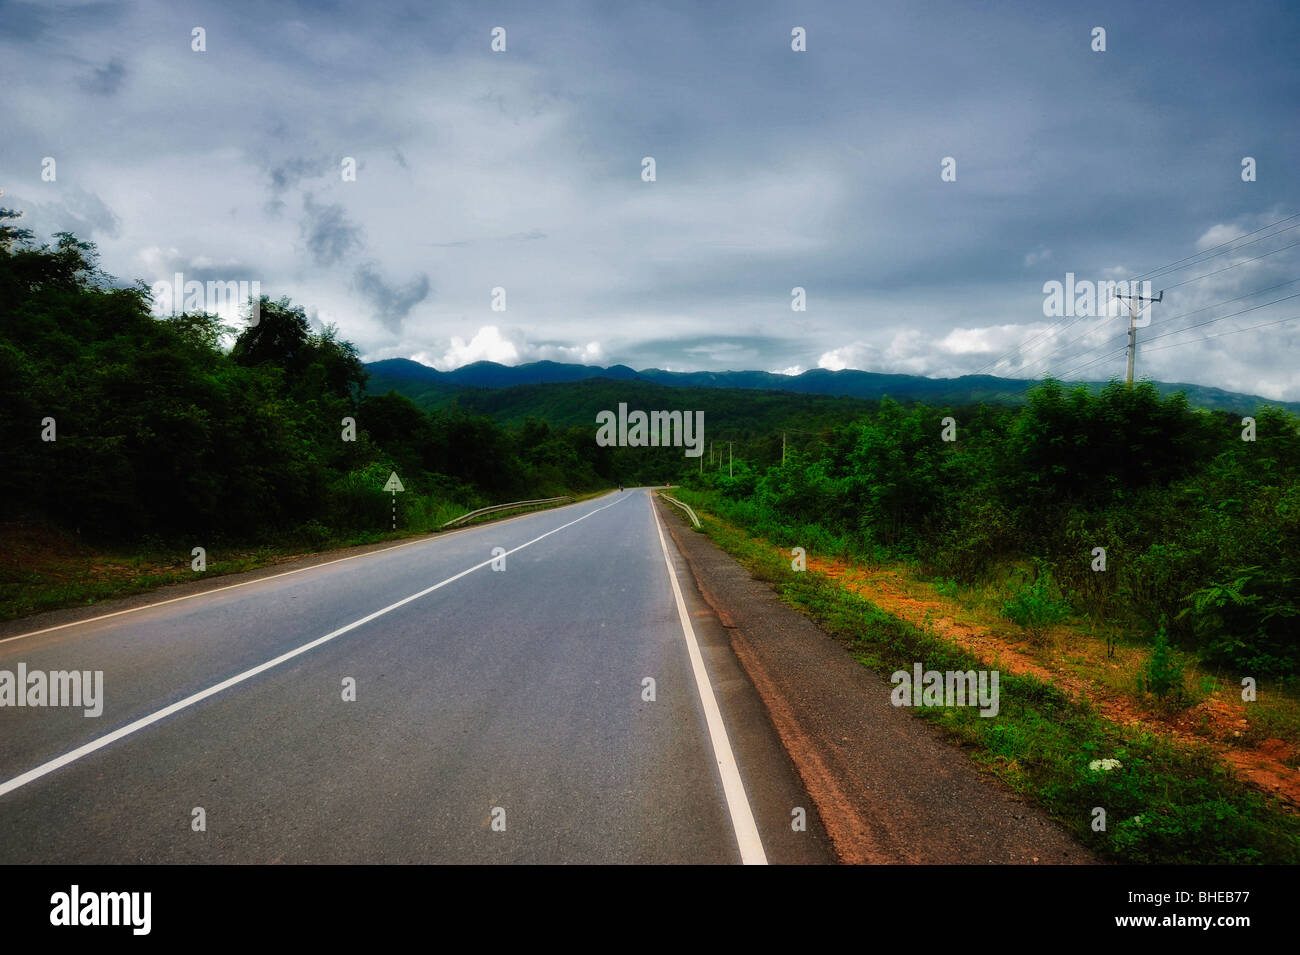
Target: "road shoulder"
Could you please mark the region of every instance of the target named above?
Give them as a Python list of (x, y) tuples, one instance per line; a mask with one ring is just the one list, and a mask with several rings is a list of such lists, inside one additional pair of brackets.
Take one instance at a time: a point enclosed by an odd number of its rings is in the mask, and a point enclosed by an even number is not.
[(781, 601), (769, 585), (757, 579), (703, 535), (692, 531), (680, 510), (659, 502), (660, 513), (699, 590), (730, 637), (732, 648), (767, 707), (769, 717), (797, 768), (842, 861), (857, 863), (1075, 864), (1095, 862), (1090, 853), (1041, 810), (1027, 804), (975, 766), (964, 753), (944, 740), (936, 729), (889, 703), (891, 686), (852, 657), (844, 645)]

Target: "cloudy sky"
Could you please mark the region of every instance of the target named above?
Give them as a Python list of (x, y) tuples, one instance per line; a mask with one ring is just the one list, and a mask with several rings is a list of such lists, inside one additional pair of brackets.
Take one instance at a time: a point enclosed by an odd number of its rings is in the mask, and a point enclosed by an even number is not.
[[(401, 355), (445, 369), (483, 358), (512, 364), (541, 358), (681, 370), (846, 368), (950, 376), (965, 373), (1123, 375), (1126, 318), (1044, 317), (1044, 282), (1121, 279), (1148, 274), (1164, 298), (1140, 333), (1139, 374), (1300, 401), (1299, 324), (1300, 246), (1300, 144), (1300, 7), (1292, 3), (856, 3), (486, 3), (70, 3), (0, 3), (0, 204), (19, 209), (40, 236), (67, 229), (99, 245), (102, 267), (120, 280), (253, 280), (339, 328), (371, 360)], [(806, 289), (807, 311), (791, 310), (793, 287)], [(955, 182), (940, 177), (944, 157), (955, 159)], [(806, 51), (791, 49), (796, 26), (806, 31)], [(1243, 181), (1243, 158), (1254, 158), (1255, 182)], [(492, 50), (495, 27), (505, 28), (505, 51)], [(643, 158), (654, 157), (655, 181), (643, 180)], [(505, 310), (493, 310), (493, 288), (505, 288)], [(1095, 51), (1094, 27), (1105, 28), (1105, 52)]]

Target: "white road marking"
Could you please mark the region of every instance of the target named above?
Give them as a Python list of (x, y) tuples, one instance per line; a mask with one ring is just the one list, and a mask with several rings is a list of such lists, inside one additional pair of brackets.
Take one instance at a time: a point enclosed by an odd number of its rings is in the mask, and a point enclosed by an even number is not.
[(400, 600), (327, 634), (206, 689), (200, 691), (40, 765), (29, 771), (0, 784), (0, 797), (5, 795), (182, 710), (311, 650), (415, 600), (419, 599), (505, 556), (515, 553), (626, 499), (620, 496), (615, 500), (510, 550), (503, 555), (490, 558), (421, 591)]
[[(466, 527), (447, 532), (425, 536), (377, 550), (336, 559), (289, 571), (257, 578), (239, 583), (209, 589), (161, 601), (70, 622), (0, 639), (0, 643), (26, 638), (67, 628), (91, 623), (125, 614), (129, 614), (247, 586), (329, 566), (340, 563), (430, 541), (444, 538), (450, 534), (474, 529)], [(499, 526), (542, 512), (534, 512), (492, 522), (493, 526)]]
[(739, 770), (683, 598), (653, 498), (648, 497), (654, 517), (698, 692), (705, 712), (706, 722), (716, 763), (722, 778), (724, 795), (744, 865), (767, 865), (767, 860)]

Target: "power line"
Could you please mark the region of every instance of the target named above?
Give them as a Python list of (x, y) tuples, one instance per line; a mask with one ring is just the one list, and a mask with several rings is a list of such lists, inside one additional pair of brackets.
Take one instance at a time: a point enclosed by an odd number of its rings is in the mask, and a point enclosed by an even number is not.
[(1181, 342), (1168, 343), (1148, 350), (1159, 350), (1207, 341), (1221, 337), (1239, 333), (1282, 324), (1300, 319), (1300, 315), (1294, 315), (1287, 318), (1258, 324), (1238, 329), (1233, 329), (1216, 334)]
[[(1271, 286), (1185, 312), (1166, 319), (1164, 323), (1169, 323), (1212, 308), (1249, 298), (1290, 285), (1300, 281), (1300, 277)], [(1068, 342), (1044, 358), (1050, 363), (1058, 355), (1062, 353), (1072, 345), (1086, 337), (1097, 329), (1093, 328), (1087, 331)], [(1082, 353), (1067, 361), (1062, 361), (1063, 364), (1070, 365), (1076, 362), (1092, 349), (1088, 348)], [(1251, 310), (1250, 308), (1221, 317), (1226, 318)], [(1031, 366), (1045, 359), (1039, 359), (1030, 363)], [(1274, 302), (1264, 304), (1274, 304), (1278, 301), (1284, 301), (1285, 297)], [(1190, 328), (1199, 326), (1186, 326)]]
[[(1112, 345), (1111, 350), (1106, 352), (1099, 357), (1082, 364), (1073, 364), (1056, 376), (1061, 380), (1066, 380), (1071, 376), (1096, 363), (1123, 354), (1127, 349), (1127, 343), (1118, 346), (1117, 348)], [(1127, 337), (1127, 330), (1123, 334)]]
[[(1065, 319), (1059, 319), (1055, 323), (1025, 342), (1019, 343), (1011, 349), (991, 361), (984, 364), (972, 374), (979, 375), (1020, 353), (1038, 342), (1051, 337)], [(1082, 316), (1076, 318), (1059, 329), (1061, 333), (1081, 320)]]
[(1167, 331), (1148, 340), (1155, 341), (1190, 330), (1210, 325), (1226, 319), (1288, 300), (1300, 297), (1300, 291), (1272, 301), (1248, 307), (1204, 322)]
[(1191, 330), (1204, 327), (1226, 319), (1288, 300), (1300, 297), (1300, 291), (1272, 301), (1253, 306), (1204, 322), (1165, 332), (1148, 340), (1152, 342)]
[[(1059, 355), (1075, 343), (1087, 337), (1098, 329), (1092, 327), (1077, 336), (1047, 355), (1041, 358), (1033, 360), (1026, 365), (1025, 368), (1033, 367), (1041, 362), (1047, 362), (1046, 367), (1050, 367), (1050, 363)], [(1103, 321), (1107, 321), (1114, 316), (1100, 316), (1098, 320)]]
[(1206, 256), (1204, 261), (1230, 251), (1235, 251), (1246, 246), (1300, 227), (1300, 223), (1242, 245), (1231, 249), (1224, 248), (1242, 239), (1250, 237), (1284, 222), (1300, 217), (1300, 212), (1296, 214), (1277, 220), (1251, 232), (1241, 235), (1217, 245), (1185, 257), (1168, 264), (1139, 274), (1136, 278), (1141, 279), (1155, 278), (1158, 274), (1181, 270), (1174, 268), (1184, 262), (1190, 262), (1185, 268), (1201, 263), (1188, 261)]
[(1206, 327), (1215, 323), (1288, 300), (1300, 297), (1300, 293), (1294, 293), (1275, 300), (1246, 308), (1203, 322), (1167, 331), (1148, 340), (1147, 344), (1195, 329)]
[(1175, 288), (1220, 273), (1277, 253), (1300, 245), (1300, 241), (1291, 244), (1251, 258), (1243, 260), (1232, 265), (1168, 286), (1166, 286), (1164, 290)]
[[(1140, 281), (1182, 270), (1178, 266), (1189, 268), (1222, 254), (1239, 249), (1265, 239), (1274, 237), (1295, 228), (1300, 228), (1300, 222), (1288, 227), (1232, 249), (1226, 249), (1242, 239), (1257, 235), (1283, 223), (1300, 218), (1299, 212), (1266, 224), (1257, 229), (1235, 237), (1217, 245), (1139, 274), (1131, 281)], [(1037, 333), (1028, 340), (1019, 344), (978, 368), (973, 374), (977, 375), (982, 374), (1015, 356), (1022, 353), (1030, 347), (1067, 330), (1084, 318), (1080, 317), (1071, 322), (1064, 324), (1059, 320), (1047, 329)], [(1266, 256), (1293, 246), (1287, 246), (1220, 270), (1196, 277), (1166, 288), (1171, 288), (1190, 283), (1211, 275)], [(1038, 359), (1031, 363), (1035, 364), (1043, 359)], [(1053, 354), (1059, 353), (1059, 348)]]
[[(1283, 324), (1294, 319), (1285, 319), (1262, 323), (1213, 335), (1151, 347), (1150, 343), (1198, 328), (1206, 327), (1220, 321), (1260, 308), (1293, 298), (1300, 297), (1300, 292), (1271, 302), (1245, 309), (1205, 322), (1166, 332), (1149, 340), (1144, 350), (1156, 350), (1204, 341), (1230, 334)], [(1091, 360), (1081, 365), (1072, 366), (1068, 371), (1062, 373), (1063, 378), (1067, 375), (1075, 374), (1092, 365), (1118, 355), (1124, 349), (1117, 349)]]

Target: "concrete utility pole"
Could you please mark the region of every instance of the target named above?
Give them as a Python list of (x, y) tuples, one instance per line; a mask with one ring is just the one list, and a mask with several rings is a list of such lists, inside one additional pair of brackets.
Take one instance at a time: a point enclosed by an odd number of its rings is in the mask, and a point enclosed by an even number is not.
[(1134, 370), (1136, 346), (1136, 326), (1135, 322), (1139, 308), (1138, 303), (1145, 302), (1154, 304), (1162, 301), (1163, 297), (1163, 289), (1156, 298), (1145, 297), (1140, 295), (1115, 295), (1119, 299), (1128, 299), (1130, 318), (1127, 352), (1127, 363), (1126, 386), (1131, 388), (1134, 380)]
[(729, 442), (729, 478), (734, 476), (732, 450), (732, 442)]
[(782, 431), (782, 465), (784, 465), (786, 458), (786, 432)]

